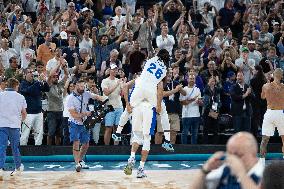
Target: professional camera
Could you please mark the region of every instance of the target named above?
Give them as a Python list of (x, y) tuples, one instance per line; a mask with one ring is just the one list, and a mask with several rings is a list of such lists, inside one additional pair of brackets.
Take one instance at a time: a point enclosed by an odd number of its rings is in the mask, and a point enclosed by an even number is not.
[(108, 101), (108, 99), (106, 99), (106, 100), (102, 102), (94, 108), (94, 111), (91, 111), (91, 115), (84, 121), (84, 126), (88, 129), (92, 129), (95, 125), (96, 123), (100, 123), (103, 119), (107, 113), (114, 111), (114, 108), (110, 105), (105, 106), (105, 105)]

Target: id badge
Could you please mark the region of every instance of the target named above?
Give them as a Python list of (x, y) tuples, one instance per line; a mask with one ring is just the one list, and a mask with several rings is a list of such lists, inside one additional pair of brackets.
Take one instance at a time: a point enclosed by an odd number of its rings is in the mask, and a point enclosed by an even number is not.
[(174, 101), (174, 94), (173, 94), (169, 96), (169, 100)]
[(218, 103), (213, 102), (212, 106), (212, 110), (217, 111)]

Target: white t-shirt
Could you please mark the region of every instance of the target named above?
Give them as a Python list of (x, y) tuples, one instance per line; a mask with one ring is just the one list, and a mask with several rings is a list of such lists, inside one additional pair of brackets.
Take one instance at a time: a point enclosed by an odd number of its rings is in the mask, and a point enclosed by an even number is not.
[(31, 61), (35, 56), (35, 51), (29, 48), (22, 48), (20, 52), (21, 64), (21, 68), (22, 68), (26, 69)]
[[(118, 86), (112, 93), (108, 95), (109, 102), (106, 104), (114, 106), (112, 107), (114, 108), (123, 108), (123, 107), (120, 94), (121, 94), (121, 86)], [(113, 88), (117, 83), (119, 79), (117, 78), (114, 79), (116, 80), (112, 80), (109, 78), (105, 78), (107, 79), (102, 80), (101, 86), (102, 90), (106, 89), (107, 88)], [(104, 96), (106, 96), (105, 93)]]
[(19, 128), (21, 128), (21, 123), (22, 119), (21, 112), (22, 110), (27, 108), (26, 100), (25, 100), (24, 96), (20, 94), (15, 91), (5, 91), (0, 93), (0, 127)]
[(251, 59), (248, 59), (248, 63), (246, 64), (244, 64), (244, 59), (241, 57), (235, 60), (235, 64), (236, 66), (241, 68), (241, 67), (243, 68), (242, 71), (244, 74), (244, 79), (246, 84), (249, 84), (251, 79), (252, 79), (253, 75), (254, 74), (250, 71), (250, 67), (254, 69), (255, 64), (255, 60)]
[(12, 57), (18, 57), (18, 54), (16, 50), (12, 48), (10, 48), (6, 51), (4, 51), (1, 47), (0, 52), (0, 56), (2, 64), (6, 70), (7, 69), (10, 67), (9, 60)]
[(90, 54), (91, 52), (91, 50), (93, 46), (93, 43), (91, 39), (89, 37), (89, 40), (86, 40), (84, 37), (81, 42), (79, 44), (79, 49), (83, 49), (81, 48), (87, 49)]
[[(195, 101), (193, 101), (187, 105), (183, 105), (182, 108), (182, 118), (195, 117), (200, 117), (199, 106)], [(196, 96), (201, 97), (201, 93), (199, 89), (195, 86), (192, 88), (190, 88), (187, 86), (183, 88), (185, 90), (186, 94), (185, 96), (181, 95), (180, 96), (180, 101), (182, 101), (196, 97)]]
[[(59, 63), (55, 58), (50, 59), (47, 63), (46, 67), (46, 71), (50, 72), (49, 73), (56, 68)], [(64, 70), (60, 68), (59, 82), (60, 81), (64, 78)]]
[(63, 100), (63, 117), (64, 117), (67, 118), (65, 117), (69, 118), (70, 117), (70, 113), (67, 109), (67, 103), (69, 95), (68, 95), (64, 97)]
[(165, 38), (162, 37), (162, 35), (158, 35), (160, 36), (157, 36), (156, 40), (157, 46), (159, 49), (166, 49), (169, 53), (171, 56), (172, 54), (173, 47), (175, 43), (174, 37), (171, 35), (167, 35), (167, 37)]

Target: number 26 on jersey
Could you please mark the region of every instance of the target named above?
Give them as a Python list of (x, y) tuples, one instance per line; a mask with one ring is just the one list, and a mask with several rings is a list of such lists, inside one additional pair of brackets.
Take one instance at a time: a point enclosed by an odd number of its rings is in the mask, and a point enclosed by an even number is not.
[(158, 79), (160, 79), (160, 78), (163, 74), (163, 73), (162, 69), (158, 68), (157, 68), (156, 64), (152, 63), (151, 63), (149, 68), (146, 70), (149, 72), (154, 75), (156, 75), (154, 76)]

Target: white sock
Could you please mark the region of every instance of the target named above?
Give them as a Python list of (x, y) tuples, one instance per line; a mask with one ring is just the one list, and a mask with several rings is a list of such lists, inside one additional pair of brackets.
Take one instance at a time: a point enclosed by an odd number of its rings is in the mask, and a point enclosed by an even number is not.
[(140, 167), (143, 168), (144, 168), (145, 162), (140, 161)]
[(131, 154), (130, 158), (134, 158), (135, 160), (135, 152), (131, 152)]
[(123, 129), (123, 127), (122, 126), (118, 126), (116, 132), (116, 133), (120, 133), (120, 135)]
[(170, 132), (164, 132), (165, 140), (170, 141)]

